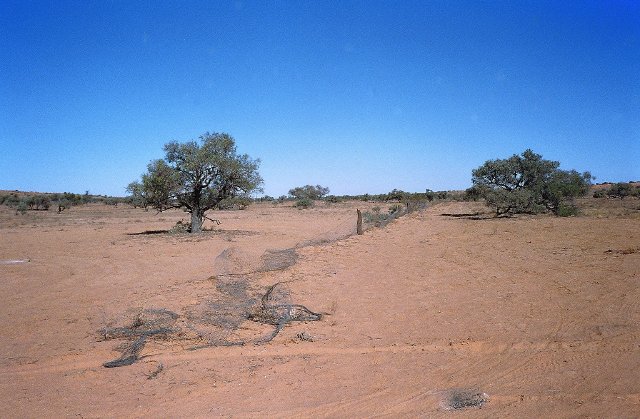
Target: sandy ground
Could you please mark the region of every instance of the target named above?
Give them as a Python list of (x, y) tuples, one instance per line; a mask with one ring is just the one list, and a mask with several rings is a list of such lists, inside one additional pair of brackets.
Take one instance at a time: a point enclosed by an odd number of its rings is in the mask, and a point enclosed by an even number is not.
[[(482, 209), (475, 203), (444, 203), (402, 218), (383, 228), (338, 240), (355, 230), (355, 209), (373, 205), (353, 202), (304, 210), (260, 204), (243, 211), (215, 212), (222, 225), (198, 237), (162, 233), (185, 215), (179, 212), (159, 214), (124, 207), (86, 206), (62, 212), (32, 212), (20, 217), (3, 207), (0, 211), (0, 417), (98, 417), (121, 416), (174, 417), (581, 417), (637, 417), (640, 413), (640, 218), (601, 216), (558, 218), (544, 216), (503, 219), (474, 219), (457, 216)], [(323, 314), (321, 321), (289, 323), (269, 344), (193, 349), (195, 342), (187, 336), (147, 342), (136, 364), (106, 369), (101, 364), (118, 357), (123, 340), (101, 340), (101, 329), (129, 324), (144, 309), (167, 309), (182, 318), (219, 294), (219, 256), (227, 248), (242, 256), (231, 267), (253, 272), (249, 289), (258, 294), (279, 281), (292, 302)], [(254, 272), (266, 250), (297, 247), (298, 263), (281, 271)], [(257, 339), (271, 327), (246, 320), (229, 338)], [(453, 410), (450, 398), (457, 390), (487, 401), (479, 407)]]

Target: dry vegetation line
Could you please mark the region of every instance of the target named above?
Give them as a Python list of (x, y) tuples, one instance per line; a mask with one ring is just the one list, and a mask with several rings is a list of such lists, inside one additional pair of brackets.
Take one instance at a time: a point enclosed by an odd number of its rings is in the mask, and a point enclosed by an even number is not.
[[(243, 346), (249, 344), (261, 345), (271, 342), (285, 326), (292, 322), (320, 321), (324, 314), (315, 312), (302, 305), (292, 303), (287, 291), (281, 289), (284, 284), (292, 281), (280, 281), (268, 287), (265, 293), (258, 298), (252, 286), (260, 275), (267, 272), (282, 271), (295, 264), (298, 258), (296, 248), (325, 244), (351, 236), (353, 231), (346, 235), (341, 235), (328, 239), (305, 241), (294, 248), (265, 251), (261, 257), (261, 265), (254, 269), (247, 269), (254, 264), (241, 250), (233, 247), (225, 249), (216, 259), (214, 267), (218, 273), (210, 278), (215, 285), (217, 292), (217, 298), (207, 300), (187, 309), (186, 315), (182, 315), (163, 309), (146, 309), (140, 312), (129, 325), (117, 327), (107, 327), (101, 330), (99, 340), (119, 339), (127, 341), (119, 347), (121, 356), (102, 365), (107, 368), (119, 367), (130, 365), (141, 359), (140, 355), (148, 340), (167, 341), (189, 341), (195, 343), (191, 350), (212, 347)], [(247, 320), (262, 324), (274, 326), (274, 331), (257, 339), (231, 338), (241, 326)], [(374, 225), (383, 226), (390, 221), (409, 212), (401, 210), (384, 219), (384, 223), (379, 221)], [(361, 233), (361, 215), (358, 209), (358, 232)], [(302, 340), (314, 340), (309, 336), (302, 334), (298, 337)]]
[(253, 321), (261, 323), (275, 325), (274, 331), (258, 343), (267, 343), (274, 339), (281, 330), (289, 323), (293, 321), (318, 321), (322, 319), (322, 314), (313, 312), (303, 305), (295, 304), (275, 304), (271, 303), (271, 295), (276, 287), (285, 282), (279, 282), (269, 287), (261, 299), (261, 305), (257, 311), (250, 314), (248, 318)]
[[(246, 271), (246, 257), (238, 249), (228, 248), (215, 259), (220, 273), (210, 278), (215, 284), (218, 294), (217, 298), (204, 301), (192, 308), (183, 316), (165, 309), (146, 309), (140, 312), (129, 325), (118, 327), (107, 327), (101, 330), (99, 340), (121, 339), (128, 341), (120, 346), (121, 356), (114, 360), (104, 363), (103, 367), (110, 368), (131, 365), (141, 358), (141, 353), (149, 339), (164, 341), (190, 341), (195, 343), (191, 350), (209, 347), (228, 346), (243, 346), (249, 344), (261, 345), (272, 341), (286, 325), (292, 322), (320, 321), (322, 314), (314, 312), (302, 305), (290, 303), (287, 292), (281, 289), (286, 282), (278, 282), (270, 286), (259, 299), (260, 304), (256, 305), (257, 298), (252, 294), (251, 285), (258, 276), (266, 272), (281, 271), (296, 263), (298, 256), (294, 249), (276, 250), (268, 250), (261, 257), (262, 266), (255, 270), (242, 273), (233, 273)], [(231, 339), (232, 334), (247, 320), (274, 326), (274, 330), (265, 336), (254, 339)], [(159, 368), (154, 377), (163, 369)]]

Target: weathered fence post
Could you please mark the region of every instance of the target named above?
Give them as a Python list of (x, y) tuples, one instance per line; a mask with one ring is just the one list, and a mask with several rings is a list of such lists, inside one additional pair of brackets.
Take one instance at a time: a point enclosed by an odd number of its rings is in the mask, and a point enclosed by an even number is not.
[(358, 235), (362, 235), (363, 234), (362, 223), (362, 215), (360, 210), (358, 208), (357, 211), (357, 233)]

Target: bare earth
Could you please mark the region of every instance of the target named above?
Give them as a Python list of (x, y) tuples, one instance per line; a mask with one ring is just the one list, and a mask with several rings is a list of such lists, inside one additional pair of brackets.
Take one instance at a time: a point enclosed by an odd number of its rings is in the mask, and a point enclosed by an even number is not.
[[(351, 203), (305, 210), (261, 204), (242, 211), (215, 212), (222, 224), (198, 237), (163, 233), (186, 215), (180, 212), (156, 214), (130, 208), (98, 206), (75, 207), (58, 215), (53, 211), (16, 216), (4, 206), (0, 211), (0, 417), (127, 416), (168, 417), (459, 417), (636, 417), (640, 411), (640, 219), (636, 217), (522, 217), (510, 219), (475, 219), (453, 215), (472, 214), (482, 208), (474, 203), (443, 203), (404, 217), (382, 229), (371, 229), (362, 236), (347, 236), (355, 230), (355, 208), (368, 209), (375, 204)], [(189, 323), (192, 313), (212, 314), (237, 294), (248, 304), (260, 305), (260, 296), (277, 282), (280, 295), (323, 315), (321, 321), (289, 322), (270, 343), (256, 344), (275, 327), (246, 320), (220, 335)], [(129, 325), (146, 310), (175, 312), (180, 333), (147, 341), (134, 365), (104, 368), (102, 363), (119, 358), (126, 339), (105, 340), (101, 330)], [(264, 252), (293, 248), (299, 257), (294, 265), (277, 270), (260, 270)], [(211, 346), (214, 334), (228, 342), (246, 342), (244, 346)], [(242, 279), (222, 287), (223, 274), (243, 274)], [(455, 403), (456, 393), (478, 403)]]

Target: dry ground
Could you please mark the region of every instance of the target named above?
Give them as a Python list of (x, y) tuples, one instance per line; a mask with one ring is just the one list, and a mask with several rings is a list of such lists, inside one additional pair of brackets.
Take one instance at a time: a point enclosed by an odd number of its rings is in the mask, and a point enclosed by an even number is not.
[[(231, 417), (544, 417), (634, 417), (640, 410), (640, 219), (633, 210), (614, 212), (589, 205), (589, 217), (555, 218), (544, 216), (503, 219), (476, 219), (454, 216), (478, 212), (478, 204), (446, 203), (406, 216), (386, 227), (335, 241), (355, 230), (355, 209), (362, 202), (301, 210), (257, 204), (244, 211), (214, 213), (223, 223), (214, 231), (195, 237), (162, 233), (185, 215), (178, 212), (159, 214), (120, 207), (90, 206), (75, 208), (58, 215), (51, 211), (17, 216), (4, 207), (0, 213), (0, 417), (80, 416)], [(244, 256), (232, 268), (253, 270), (265, 250), (297, 246), (298, 262), (283, 270), (252, 274), (250, 288), (256, 293), (281, 280), (292, 301), (324, 314), (322, 321), (290, 324), (269, 344), (187, 350), (195, 343), (178, 337), (148, 342), (135, 365), (105, 369), (101, 363), (118, 357), (119, 340), (100, 340), (100, 328), (126, 324), (144, 309), (169, 309), (182, 317), (216, 294), (216, 257), (229, 248)], [(459, 388), (488, 399), (480, 408), (449, 410), (447, 398)], [(268, 330), (247, 320), (234, 333), (236, 337), (254, 338)]]

